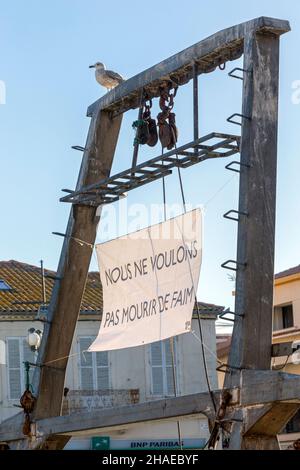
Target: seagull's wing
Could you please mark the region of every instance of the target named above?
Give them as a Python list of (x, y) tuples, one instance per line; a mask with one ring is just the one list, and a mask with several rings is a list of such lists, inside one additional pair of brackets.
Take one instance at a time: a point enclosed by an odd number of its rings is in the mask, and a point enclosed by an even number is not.
[(105, 72), (109, 77), (113, 79), (121, 82), (124, 81), (124, 78), (119, 74), (113, 71), (109, 70), (105, 70)]

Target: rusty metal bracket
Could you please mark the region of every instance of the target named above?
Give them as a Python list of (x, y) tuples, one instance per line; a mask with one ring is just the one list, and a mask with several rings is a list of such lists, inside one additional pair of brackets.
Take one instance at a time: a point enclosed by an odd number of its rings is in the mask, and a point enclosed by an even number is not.
[(239, 117), (243, 119), (251, 120), (251, 118), (242, 114), (238, 113), (235, 113), (233, 114), (227, 118), (227, 122), (237, 125), (241, 126), (243, 125), (239, 122), (232, 119), (235, 117)]
[(241, 371), (242, 369), (242, 368), (229, 365), (230, 364), (222, 364), (216, 368), (216, 372), (217, 371), (225, 373), (229, 372), (233, 370), (237, 370)]
[(218, 422), (222, 423), (226, 423), (237, 422), (243, 423), (243, 419), (231, 418), (225, 418), (227, 419), (223, 419)]
[(247, 217), (248, 217), (249, 214), (245, 212), (235, 210), (231, 210), (229, 211), (223, 215), (224, 218), (229, 220), (233, 220), (234, 221), (239, 222), (240, 218), (241, 217), (231, 217), (230, 214), (238, 214), (239, 216), (241, 215)]
[(235, 74), (234, 72), (238, 71), (243, 73), (252, 73), (252, 71), (243, 69), (244, 68), (237, 67), (233, 69), (228, 73), (228, 75), (229, 77), (238, 79), (243, 80), (244, 80), (244, 78), (240, 76)]
[(52, 234), (57, 236), (66, 237), (66, 234), (59, 232), (52, 232)]
[(70, 194), (71, 194), (75, 191), (68, 189), (63, 189), (60, 191)]
[[(228, 260), (222, 264), (221, 267), (225, 269), (231, 270), (236, 272), (237, 271), (239, 266), (244, 267), (246, 267), (246, 263), (238, 263), (237, 261), (233, 260)], [(231, 264), (235, 264), (237, 266), (236, 268), (230, 267), (227, 265), (231, 263)]]
[(243, 166), (249, 168), (252, 166), (238, 161), (233, 161), (224, 167), (227, 169), (227, 170), (235, 172), (240, 173), (241, 171), (234, 168), (231, 168), (235, 165)]
[(62, 277), (61, 277), (49, 274), (45, 274), (44, 277), (47, 278), (57, 281), (60, 281), (64, 278)]
[(223, 312), (223, 313), (219, 315), (219, 319), (220, 318), (226, 321), (235, 322), (235, 320), (229, 318), (225, 318), (227, 317), (225, 316), (230, 314), (236, 317), (240, 317), (242, 318), (246, 315), (242, 314), (238, 314), (234, 312), (233, 312), (229, 309)]
[(74, 151), (75, 150), (83, 152), (87, 150), (86, 148), (81, 146), (76, 145), (71, 147)]

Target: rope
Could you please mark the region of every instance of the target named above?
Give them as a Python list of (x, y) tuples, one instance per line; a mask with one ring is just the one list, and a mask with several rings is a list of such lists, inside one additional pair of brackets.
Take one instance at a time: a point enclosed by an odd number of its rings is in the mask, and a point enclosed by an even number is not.
[[(171, 351), (172, 365), (173, 385), (174, 389), (174, 396), (177, 397), (178, 395), (178, 390), (176, 377), (175, 360), (174, 341), (174, 337), (170, 338)], [(163, 177), (162, 180), (163, 194), (164, 216), (164, 220), (166, 223), (167, 218), (166, 209), (166, 194), (165, 181), (165, 177)], [(181, 435), (182, 437), (180, 422), (181, 421), (177, 420), (178, 439), (179, 441), (181, 451), (183, 449), (182, 444)], [(164, 149), (162, 146), (162, 156), (164, 152)], [(163, 161), (162, 164), (164, 164)]]
[[(163, 176), (162, 180), (163, 196), (163, 200), (164, 216), (164, 220), (165, 222), (167, 218), (166, 209), (166, 189), (165, 180), (165, 176)], [(162, 146), (162, 155), (164, 155), (164, 149)], [(164, 167), (164, 163), (162, 160), (162, 164)]]
[(77, 356), (81, 354), (83, 355), (85, 361), (86, 363), (86, 359), (84, 355), (85, 352), (90, 352), (87, 350), (85, 350), (78, 353), (76, 353), (65, 356), (60, 357), (46, 362), (41, 364), (40, 366), (47, 366), (49, 364), (60, 361), (60, 360), (67, 359), (71, 357)]
[(237, 177), (237, 174), (235, 174), (229, 178), (213, 195), (210, 199), (209, 198), (205, 204), (204, 203), (204, 208), (206, 208), (208, 204), (214, 200), (217, 196), (232, 180)]
[[(178, 396), (177, 389), (178, 391), (178, 386), (177, 382), (175, 364), (175, 357), (174, 342), (174, 338), (173, 336), (170, 340), (171, 349), (172, 365), (173, 380), (174, 388), (174, 394), (176, 398)], [(181, 421), (177, 420), (178, 439), (179, 439), (180, 448), (182, 451), (183, 446), (182, 445), (182, 438), (180, 422)]]
[(274, 360), (276, 359), (274, 356), (273, 360), (274, 358), (273, 363), (272, 370), (278, 371), (279, 370), (283, 370), (286, 366), (287, 365), (289, 360), (291, 356), (292, 355), (288, 355), (286, 360), (284, 364), (282, 365), (277, 367)]
[[(210, 386), (209, 379), (207, 363), (204, 349), (203, 334), (200, 314), (197, 296), (192, 276), (191, 277), (193, 284), (195, 295), (195, 299), (197, 311), (198, 325), (199, 325), (200, 341), (201, 345), (203, 362), (206, 380), (207, 386), (211, 399), (215, 413), (217, 412), (217, 409), (212, 390)], [(182, 202), (185, 215), (186, 213), (186, 202), (184, 192), (183, 184), (181, 174), (180, 168), (178, 165), (178, 174), (181, 192)], [(178, 159), (176, 140), (174, 139), (175, 143), (176, 157), (177, 161)], [(174, 132), (172, 128), (173, 135)]]

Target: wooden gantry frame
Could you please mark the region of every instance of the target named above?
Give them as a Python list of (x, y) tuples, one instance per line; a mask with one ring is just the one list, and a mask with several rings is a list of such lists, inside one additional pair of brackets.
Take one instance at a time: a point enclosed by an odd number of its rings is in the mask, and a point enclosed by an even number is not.
[[(83, 295), (102, 205), (117, 200), (125, 192), (169, 174), (176, 165), (183, 168), (210, 158), (219, 158), (240, 153), (241, 160), (227, 166), (240, 173), (239, 207), (233, 213), (238, 224), (237, 260), (223, 263), (223, 267), (236, 270), (236, 293), (235, 318), (231, 349), (226, 369), (225, 390), (229, 399), (222, 419), (230, 433), (230, 449), (278, 449), (277, 434), (300, 407), (300, 376), (270, 370), (272, 354), (272, 329), (277, 148), (279, 56), (279, 38), (291, 29), (287, 21), (261, 17), (219, 32), (126, 81), (89, 107), (88, 112), (91, 122), (85, 147), (78, 149), (84, 152), (76, 189), (62, 199), (72, 205), (45, 327), (33, 384), (38, 396), (32, 419), (32, 434), (29, 438), (22, 434), (23, 414), (18, 414), (0, 425), (0, 441), (5, 441), (15, 448), (62, 448), (71, 436), (83, 431), (105, 429), (126, 424), (165, 419), (202, 413), (207, 415), (214, 430), (221, 422), (216, 423), (209, 393), (172, 398), (73, 416), (60, 416), (61, 412), (66, 368)], [(168, 81), (180, 86), (192, 80), (194, 85), (194, 140), (176, 151), (161, 155), (121, 174), (109, 177), (124, 111), (140, 107), (141, 92), (151, 98), (159, 96), (160, 87)], [(212, 135), (199, 138), (198, 121), (198, 75), (213, 72), (217, 67), (244, 55), (244, 65), (240, 70), (243, 81), (243, 98), (241, 118), (241, 136), (214, 134), (219, 139), (217, 144), (208, 143)], [(213, 391), (216, 401), (221, 404), (224, 400), (224, 390)], [(77, 239), (87, 242), (79, 246)], [(273, 355), (282, 353), (274, 349)]]

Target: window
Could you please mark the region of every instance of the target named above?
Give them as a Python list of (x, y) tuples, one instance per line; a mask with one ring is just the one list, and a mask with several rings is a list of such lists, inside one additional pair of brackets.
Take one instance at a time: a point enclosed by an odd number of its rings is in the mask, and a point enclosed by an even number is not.
[(12, 291), (12, 289), (4, 280), (0, 279), (0, 291)]
[(85, 352), (94, 340), (94, 337), (78, 337), (79, 349), (79, 381), (81, 390), (106, 390), (110, 388), (109, 371), (109, 363), (108, 352)]
[[(25, 390), (26, 383), (25, 374), (25, 368), (23, 362), (27, 361), (31, 362), (35, 362), (35, 354), (30, 348), (25, 337), (13, 337), (11, 338), (6, 338), (7, 346), (7, 354), (8, 376), (8, 382), (9, 388), (8, 392), (9, 399), (19, 399)], [(29, 373), (30, 377), (30, 381), (32, 381), (33, 371), (34, 373), (32, 366)]]
[(296, 433), (300, 432), (300, 409), (288, 423), (285, 428), (283, 432), (286, 433)]
[[(152, 394), (159, 396), (174, 396), (174, 381), (172, 359), (171, 341), (169, 339), (159, 342), (155, 342), (150, 345), (151, 378), (152, 386)], [(176, 355), (175, 342), (174, 340), (175, 368), (175, 373), (177, 373), (176, 360)]]
[(273, 329), (274, 331), (284, 329), (290, 328), (294, 326), (293, 311), (293, 307), (292, 303), (287, 305), (281, 306), (276, 306), (274, 309), (274, 314)]

